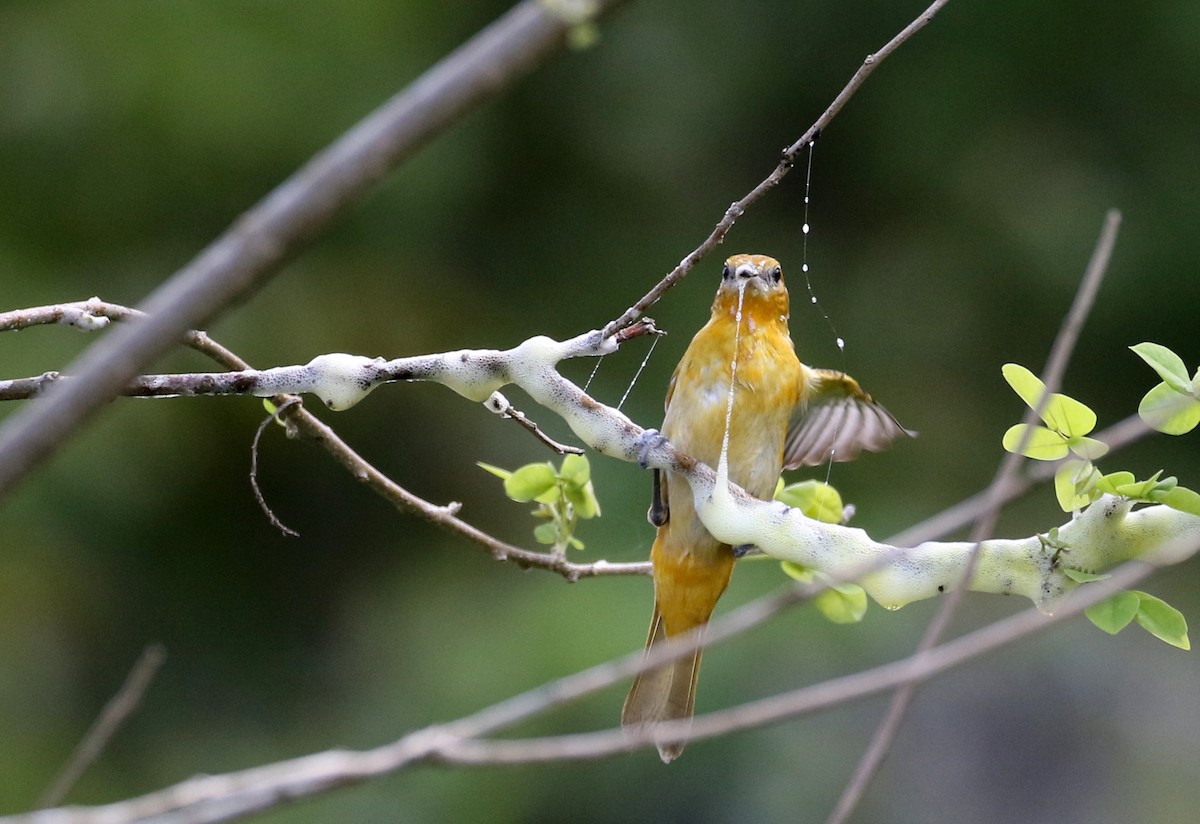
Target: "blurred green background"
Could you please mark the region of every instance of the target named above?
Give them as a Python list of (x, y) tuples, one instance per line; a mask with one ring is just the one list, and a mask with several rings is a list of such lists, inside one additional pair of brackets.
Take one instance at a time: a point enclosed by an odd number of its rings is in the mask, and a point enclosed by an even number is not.
[[(254, 400), (117, 401), (6, 502), (0, 517), (0, 813), (29, 809), (148, 642), (163, 641), (169, 657), (141, 708), (69, 797), (80, 804), (117, 800), (198, 774), (233, 770), (336, 746), (371, 747), (641, 646), (651, 606), (647, 579), (579, 582), (497, 564), (472, 544), (390, 509), (313, 449), (268, 432), (260, 462), (265, 496), (300, 538), (283, 538), (256, 508), (247, 480), (250, 441), (264, 409)], [(1040, 369), (1110, 206), (1125, 218), (1111, 268), (1064, 385), (1110, 424), (1131, 413), (1156, 378), (1126, 346), (1153, 339), (1198, 362), (1200, 210), (1200, 6), (1193, 1), (957, 3), (882, 66), (816, 144), (807, 258), (813, 287), (847, 349), (839, 355), (830, 325), (808, 305), (801, 275), (804, 174), (800, 170), (738, 222), (724, 247), (651, 312), (667, 331), (624, 409), (643, 425), (658, 425), (667, 377), (708, 307), (724, 252), (769, 252), (792, 272), (794, 338), (807, 362), (850, 370), (921, 438), (833, 471), (832, 480), (858, 508), (856, 523), (881, 539), (983, 488), (1001, 457), (1000, 436), (1023, 409), (999, 375), (1007, 360)], [(828, 104), (859, 64), (919, 12), (924, 2), (638, 2), (604, 23), (596, 48), (557, 60), (427, 148), (210, 333), (258, 366), (297, 363), (327, 350), (394, 356), (468, 347), (507, 347), (536, 332), (566, 337), (614, 318), (705, 237), (727, 206), (754, 185)], [(91, 297), (134, 304), (298, 165), (508, 6), (502, 2), (40, 0), (0, 4), (0, 309)], [(925, 687), (857, 821), (1175, 822), (1194, 818), (1200, 780), (1200, 662), (1133, 629), (1112, 639), (1079, 619)], [(650, 751), (594, 763), (469, 771), (420, 769), (261, 816), (260, 821), (820, 821), (835, 800), (884, 706), (880, 699), (710, 743), (696, 743), (669, 769)], [(380, 468), (429, 501), (462, 500), (467, 520), (508, 540), (530, 545), (532, 521), (474, 461), (510, 466), (549, 457), (529, 436), (438, 386), (399, 385), (328, 421)], [(913, 649), (935, 605), (927, 602), (841, 628), (802, 608), (708, 653), (698, 709), (709, 710), (892, 660)], [(631, 465), (593, 461), (604, 518), (585, 525), (583, 560), (645, 558), (648, 478)], [(92, 339), (65, 328), (0, 336), (0, 378), (64, 367)], [(1200, 486), (1200, 454), (1195, 438), (1153, 438), (1102, 463), (1146, 475), (1160, 468)], [(546, 734), (615, 724), (622, 687), (518, 730)], [(620, 398), (646, 349), (640, 342), (605, 360), (591, 389), (610, 403)], [(1003, 534), (1030, 534), (1062, 519), (1046, 487), (1004, 516)], [(1144, 585), (1197, 619), (1195, 561)], [(740, 567), (722, 609), (758, 596), (783, 581), (773, 563)], [(965, 601), (957, 632), (1029, 606), (978, 595)], [(183, 351), (156, 365), (159, 370), (208, 370), (200, 357)], [(569, 440), (565, 426), (509, 394), (552, 434)], [(592, 363), (565, 367), (582, 381)]]

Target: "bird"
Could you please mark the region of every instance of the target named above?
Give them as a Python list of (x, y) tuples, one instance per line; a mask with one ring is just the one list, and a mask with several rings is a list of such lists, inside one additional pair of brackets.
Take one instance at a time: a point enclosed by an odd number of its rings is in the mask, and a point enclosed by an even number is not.
[[(788, 328), (789, 299), (781, 265), (771, 256), (743, 253), (726, 259), (709, 320), (691, 340), (668, 385), (661, 434), (678, 450), (715, 468), (728, 430), (728, 479), (759, 499), (771, 498), (782, 470), (852, 459), (863, 450), (878, 451), (898, 438), (914, 436), (843, 371), (809, 367), (799, 360)], [(646, 653), (691, 630), (704, 627), (730, 579), (739, 550), (714, 538), (699, 521), (687, 479), (654, 469), (654, 489), (648, 517), (657, 530), (651, 551), (655, 603), (646, 645)], [(702, 649), (636, 677), (622, 709), (622, 727), (641, 728), (693, 716)], [(660, 758), (668, 764), (682, 753), (687, 740), (656, 740)], [(734, 382), (731, 412), (727, 422), (731, 376)]]

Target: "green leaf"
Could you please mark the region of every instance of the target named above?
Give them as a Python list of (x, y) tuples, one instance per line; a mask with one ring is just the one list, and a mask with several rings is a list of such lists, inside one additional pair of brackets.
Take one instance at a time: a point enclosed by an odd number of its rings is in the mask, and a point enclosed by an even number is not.
[(814, 604), (828, 620), (834, 623), (847, 624), (861, 621), (867, 609), (867, 595), (860, 586), (852, 584), (837, 584), (822, 592), (814, 600)]
[(1022, 399), (1030, 409), (1036, 409), (1045, 390), (1045, 384), (1029, 370), (1019, 364), (1009, 363), (1002, 366), (1002, 374), (1011, 387)]
[(273, 417), (276, 424), (286, 429), (288, 425), (283, 419), (276, 417), (280, 407), (273, 403), (270, 398), (263, 398), (262, 401), (264, 407), (268, 413)]
[(844, 509), (842, 500), (836, 489), (828, 484), (814, 480), (808, 480), (790, 485), (776, 492), (775, 498), (790, 506), (799, 508), (807, 517), (828, 523), (841, 523)]
[(556, 473), (551, 465), (547, 463), (525, 465), (514, 471), (505, 481), (505, 491), (510, 499), (520, 502), (536, 500), (546, 503), (552, 502), (541, 500), (547, 493), (556, 489), (557, 483)]
[(581, 486), (567, 485), (564, 491), (567, 499), (573, 505), (576, 517), (583, 519), (590, 519), (600, 515), (600, 509), (591, 480)]
[(1156, 597), (1140, 591), (1130, 592), (1139, 599), (1139, 608), (1136, 615), (1137, 623), (1160, 640), (1184, 650), (1190, 650), (1190, 642), (1188, 638), (1186, 620), (1180, 612)]
[(1055, 474), (1054, 481), (1056, 496), (1063, 511), (1070, 512), (1080, 509), (1095, 500), (1100, 494), (1095, 485), (1101, 476), (1098, 470), (1088, 461), (1070, 460), (1063, 463)]
[(1127, 487), (1136, 483), (1135, 476), (1130, 472), (1124, 470), (1104, 475), (1097, 481), (1097, 489), (1103, 492), (1116, 495), (1126, 494), (1117, 490)]
[[(1159, 470), (1152, 477), (1138, 482), (1130, 472), (1118, 472), (1103, 476), (1096, 484), (1097, 490), (1139, 501), (1164, 502), (1177, 486), (1177, 479), (1172, 476), (1160, 480), (1163, 470)], [(1179, 499), (1185, 501), (1186, 495)]]
[(1105, 455), (1109, 448), (1107, 444), (1099, 440), (1081, 436), (1070, 437), (1067, 443), (1070, 451), (1079, 457), (1089, 460), (1096, 460)]
[(1096, 414), (1086, 405), (1068, 396), (1056, 393), (1051, 395), (1041, 415), (1048, 427), (1070, 438), (1085, 436), (1094, 429), (1097, 419)]
[(1092, 606), (1085, 610), (1085, 614), (1092, 623), (1102, 630), (1110, 634), (1115, 634), (1119, 632), (1132, 621), (1138, 613), (1141, 601), (1137, 593), (1131, 592), (1121, 592), (1108, 599)]
[[(1049, 396), (1040, 412), (1040, 416), (1049, 429), (1071, 438), (1086, 435), (1094, 429), (1096, 422), (1095, 413), (1085, 404), (1066, 395), (1055, 393)], [(1031, 409), (1037, 410), (1046, 389), (1044, 383), (1025, 367), (1012, 363), (1002, 366), (1002, 372), (1007, 382)], [(1006, 437), (1005, 448), (1014, 453), (1017, 440), (1010, 447)], [(1026, 457), (1039, 457), (1025, 452)], [(1050, 460), (1058, 458), (1039, 458)]]
[(512, 475), (512, 472), (483, 462), (477, 462), (477, 466), (499, 478), (506, 480)]
[(1088, 583), (1106, 579), (1112, 576), (1105, 574), (1100, 574), (1090, 573), (1065, 567), (1062, 570), (1065, 576), (1078, 583)]
[(1151, 427), (1166, 434), (1178, 435), (1188, 433), (1200, 423), (1200, 401), (1188, 394), (1181, 394), (1166, 383), (1160, 383), (1146, 393), (1139, 405), (1138, 411), (1141, 418)]
[(534, 530), (534, 536), (538, 543), (549, 545), (555, 544), (559, 538), (559, 531), (557, 526), (553, 521), (539, 524)]
[(1189, 514), (1200, 516), (1200, 494), (1188, 488), (1177, 486), (1162, 495), (1152, 495), (1153, 500)]
[(790, 577), (803, 583), (811, 583), (814, 578), (814, 572), (810, 569), (800, 564), (789, 561), (782, 561), (781, 566), (782, 570)]
[(590, 481), (590, 465), (586, 456), (575, 454), (566, 454), (563, 459), (559, 475), (564, 480), (573, 485), (581, 487)]
[(1024, 447), (1019, 454), (1038, 460), (1058, 460), (1066, 456), (1069, 452), (1066, 440), (1059, 434), (1041, 426), (1031, 426), (1024, 424), (1018, 424), (1009, 428), (1005, 434), (1002, 442), (1005, 449), (1010, 452), (1016, 453), (1028, 429), (1030, 433)]
[(1157, 372), (1164, 382), (1178, 393), (1191, 394), (1192, 388), (1186, 367), (1181, 358), (1167, 347), (1151, 342), (1144, 342), (1130, 347), (1138, 355)]

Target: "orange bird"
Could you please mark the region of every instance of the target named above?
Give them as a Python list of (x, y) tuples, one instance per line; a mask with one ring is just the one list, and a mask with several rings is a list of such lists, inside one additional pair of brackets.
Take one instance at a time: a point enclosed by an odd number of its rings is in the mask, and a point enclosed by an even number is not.
[[(788, 331), (789, 301), (780, 264), (770, 256), (742, 254), (727, 259), (708, 323), (695, 335), (673, 375), (667, 393), (662, 434), (679, 450), (715, 468), (721, 454), (733, 362), (736, 358), (736, 381), (729, 424), (728, 469), (730, 480), (761, 500), (771, 498), (782, 470), (852, 459), (863, 449), (879, 450), (901, 435), (912, 435), (843, 372), (808, 367), (798, 360)], [(705, 625), (731, 577), (736, 551), (711, 536), (697, 516), (687, 480), (656, 472), (649, 521), (659, 528), (651, 551), (655, 601), (646, 649), (651, 650), (668, 639)], [(637, 726), (692, 717), (702, 651), (637, 676), (623, 707), (622, 725)], [(657, 745), (662, 760), (669, 763), (684, 750), (684, 741)]]

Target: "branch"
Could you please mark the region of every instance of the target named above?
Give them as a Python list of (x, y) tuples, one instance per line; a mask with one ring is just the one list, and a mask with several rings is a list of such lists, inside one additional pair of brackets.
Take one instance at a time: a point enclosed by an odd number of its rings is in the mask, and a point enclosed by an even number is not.
[(105, 706), (60, 772), (38, 801), (38, 807), (47, 807), (60, 803), (79, 778), (99, 755), (123, 723), (137, 708), (145, 691), (161, 666), (166, 656), (165, 648), (160, 644), (151, 644), (144, 649), (117, 693)]
[[(1035, 409), (1028, 409), (1023, 419), (1027, 429), (1016, 449), (1006, 455), (984, 497), (986, 502), (971, 532), (971, 540), (977, 542), (961, 575), (963, 582), (972, 580), (982, 552), (982, 539), (993, 532), (1003, 503), (1006, 487), (1017, 477), (1023, 452), (1033, 431), (1031, 426), (1040, 416), (1052, 393), (1058, 390), (1084, 322), (1089, 314), (1111, 258), (1121, 217), (1118, 210), (1110, 209), (1074, 300), (1056, 337), (1041, 379), (1046, 388)], [(916, 683), (908, 683), (901, 686), (892, 697), (885, 714), (826, 824), (840, 824), (849, 818), (889, 749), (915, 693)], [(939, 642), (958, 608), (965, 585), (950, 595), (935, 614), (918, 645), (918, 653), (931, 648)]]
[(439, 507), (409, 492), (358, 454), (326, 424), (304, 409), (291, 409), (283, 414), (288, 422), (295, 426), (298, 435), (315, 442), (354, 477), (402, 511), (414, 513), (437, 525), (451, 530), (481, 546), (497, 561), (510, 562), (522, 568), (535, 568), (557, 573), (569, 582), (595, 577), (650, 574), (650, 562), (616, 563), (600, 560), (585, 564), (569, 562), (561, 555), (531, 551), (504, 542), (457, 517), (460, 505), (456, 503)]
[(141, 370), (191, 329), (203, 326), (223, 309), (261, 285), (283, 263), (429, 141), (482, 102), (492, 98), (562, 50), (575, 26), (617, 7), (623, 0), (592, 0), (587, 4), (525, 0), (472, 38), (316, 156), (241, 217), (197, 257), (158, 288), (141, 304), (147, 316), (98, 342), (65, 370), (78, 380), (47, 392), (45, 400), (17, 411), (0, 426), (0, 498), (14, 487), (30, 470), (73, 434)]
[(732, 204), (705, 240), (681, 260), (679, 264), (634, 305), (604, 327), (604, 335), (611, 335), (640, 317), (670, 289), (685, 277), (702, 258), (722, 243), (738, 218), (760, 199), (779, 184), (792, 168), (796, 154), (819, 137), (849, 100), (883, 61), (921, 29), (925, 27), (949, 0), (936, 0), (931, 5), (878, 51), (867, 56), (852, 77), (826, 109), (799, 139), (785, 149), (775, 169), (746, 195)]
[[(513, 563), (522, 568), (536, 568), (554, 572), (570, 582), (586, 578), (620, 575), (650, 575), (650, 562), (614, 563), (603, 560), (583, 564), (570, 562), (559, 554), (530, 551), (502, 541), (457, 518), (459, 503), (438, 506), (406, 490), (358, 454), (329, 427), (300, 406), (300, 397), (287, 391), (304, 391), (317, 382), (311, 377), (290, 384), (277, 375), (304, 375), (306, 367), (289, 367), (279, 371), (265, 370), (270, 377), (259, 379), (260, 373), (231, 351), (217, 343), (204, 332), (192, 330), (184, 334), (185, 343), (237, 372), (139, 377), (126, 393), (138, 394), (138, 387), (157, 387), (158, 394), (142, 393), (157, 397), (191, 394), (254, 394), (272, 399), (289, 429), (289, 436), (300, 436), (318, 444), (357, 479), (398, 508), (453, 531), (484, 547), (498, 561)], [(140, 311), (94, 298), (86, 301), (31, 308), (0, 313), (0, 331), (13, 331), (46, 324), (65, 323), (87, 330), (103, 328), (109, 320), (127, 320), (142, 316)], [(0, 381), (0, 399), (31, 396), (50, 381), (70, 381), (54, 372), (35, 378)], [(656, 334), (652, 321), (642, 321), (614, 338), (618, 343), (645, 334)], [(507, 411), (496, 404), (504, 398), (496, 392), (485, 405), (499, 415)], [(355, 363), (353, 356), (339, 356)], [(196, 391), (207, 387), (208, 393)]]
[[(816, 522), (780, 503), (755, 500), (714, 470), (675, 450), (669, 442), (653, 437), (619, 411), (594, 400), (554, 368), (563, 359), (607, 354), (619, 348), (618, 338), (594, 330), (561, 342), (540, 335), (507, 350), (464, 350), (389, 360), (341, 354), (320, 355), (305, 365), (187, 377), (199, 392), (243, 392), (261, 396), (311, 392), (334, 410), (348, 409), (384, 382), (421, 380), (438, 382), (469, 399), (492, 406), (499, 390), (510, 383), (519, 386), (536, 402), (561, 416), (580, 439), (602, 454), (683, 475), (691, 485), (699, 517), (711, 534), (729, 545), (753, 544), (774, 557), (840, 577), (851, 573), (855, 564), (890, 557), (895, 547), (873, 541), (861, 530)], [(876, 601), (891, 608), (936, 595), (965, 587), (974, 591), (1024, 595), (1043, 607), (1075, 585), (1057, 565), (1058, 554), (1049, 552), (1036, 535), (1022, 539), (979, 542), (978, 569), (971, 574), (973, 542), (923, 543), (906, 553), (902, 562), (891, 560), (859, 582)], [(1059, 528), (1062, 540), (1071, 548), (1067, 567), (1092, 573), (1148, 551), (1147, 535), (1162, 541), (1161, 531), (1200, 529), (1200, 519), (1162, 507), (1150, 507), (1129, 516), (1144, 532), (1122, 530), (1131, 504), (1095, 504), (1081, 517)], [(457, 508), (430, 508), (403, 489), (387, 487), (391, 482), (356, 456), (349, 460), (356, 477), (370, 478), (430, 519), (472, 533), (455, 515)], [(330, 445), (334, 443), (332, 432), (314, 419), (308, 431)], [(493, 547), (493, 552), (520, 563), (525, 559), (510, 547)], [(141, 380), (149, 391), (164, 389), (158, 382), (170, 376), (147, 376)], [(1111, 516), (1097, 522), (1092, 513), (1111, 509)], [(472, 535), (487, 546), (495, 539)]]
[[(660, 730), (615, 730), (527, 740), (481, 740), (479, 736), (616, 683), (639, 665), (640, 653), (550, 683), (455, 722), (419, 730), (383, 747), (364, 751), (334, 750), (229, 774), (198, 777), (135, 799), (89, 808), (65, 808), (0, 819), (0, 824), (123, 824), (152, 820), (202, 822), (224, 821), (424, 763), (481, 766), (604, 757), (651, 744), (655, 735), (684, 734), (691, 740), (713, 737), (837, 706), (916, 680), (925, 680), (1061, 622), (1150, 574), (1152, 567), (1134, 562), (1115, 571), (1113, 577), (1078, 594), (1051, 617), (1029, 610), (927, 651), (876, 668), (694, 718), (690, 726), (680, 722), (660, 725)], [(783, 601), (779, 595), (748, 604), (712, 624), (711, 631), (719, 632), (751, 608), (764, 617)], [(1169, 547), (1175, 555), (1189, 555), (1200, 547), (1194, 545)], [(754, 623), (742, 621), (742, 630)]]

